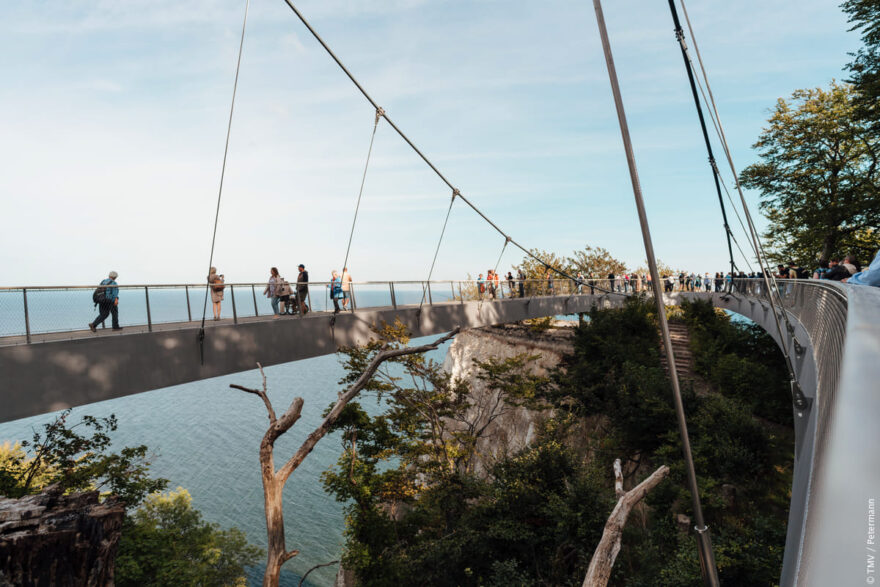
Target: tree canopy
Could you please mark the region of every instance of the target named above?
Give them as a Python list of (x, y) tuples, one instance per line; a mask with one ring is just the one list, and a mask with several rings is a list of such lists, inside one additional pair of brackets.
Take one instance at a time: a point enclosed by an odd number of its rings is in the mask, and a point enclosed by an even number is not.
[(190, 585), (245, 586), (246, 582), (244, 567), (255, 563), (260, 551), (248, 544), (242, 532), (236, 529), (224, 530), (203, 521), (199, 512), (192, 508), (192, 498), (182, 487), (168, 494), (158, 493), (168, 485), (167, 479), (150, 477), (151, 457), (147, 446), (124, 447), (118, 452), (110, 452), (112, 442), (111, 435), (118, 427), (115, 415), (100, 418), (86, 415), (76, 424), (69, 423), (70, 409), (34, 431), (31, 440), (0, 443), (0, 496), (15, 498), (40, 492), (51, 484), (67, 492), (103, 490), (127, 506), (115, 569), (116, 584), (141, 586)]
[(255, 565), (263, 553), (248, 543), (244, 534), (240, 529), (221, 530), (216, 524), (205, 522), (199, 511), (192, 507), (192, 498), (187, 490), (179, 488), (166, 494), (153, 494), (146, 498), (142, 506), (126, 518), (116, 563), (116, 582), (120, 587), (133, 586), (141, 587), (170, 585), (191, 586), (208, 585), (246, 587), (245, 567)]
[(851, 84), (833, 82), (828, 89), (819, 88), (796, 90), (789, 101), (779, 98), (766, 127), (753, 147), (758, 150), (761, 161), (744, 169), (740, 179), (742, 186), (759, 190), (761, 194), (761, 209), (771, 223), (764, 235), (768, 242), (770, 259), (782, 263), (792, 258), (800, 265), (813, 266), (817, 258), (825, 260), (852, 252), (864, 259), (872, 256), (880, 244), (880, 172), (878, 165), (880, 141), (855, 114), (855, 90)]
[(585, 273), (594, 272), (598, 278), (604, 278), (611, 273), (618, 275), (626, 272), (626, 266), (624, 262), (616, 258), (607, 250), (601, 247), (594, 247), (587, 244), (583, 250), (574, 251), (572, 255), (568, 260), (577, 270)]
[(12, 444), (7, 442), (0, 446), (0, 495), (15, 498), (39, 492), (49, 485), (56, 484), (66, 491), (81, 491), (93, 489), (105, 489), (130, 507), (137, 505), (148, 494), (165, 488), (168, 480), (150, 478), (149, 472), (150, 463), (147, 446), (125, 447), (118, 453), (110, 453), (111, 438), (109, 434), (117, 429), (116, 415), (102, 418), (85, 415), (78, 424), (68, 425), (69, 408), (52, 421), (34, 431), (31, 439)]
[(858, 92), (856, 97), (857, 113), (867, 123), (874, 133), (880, 132), (880, 0), (847, 0), (840, 5), (848, 16), (853, 30), (861, 32), (864, 45), (857, 53), (853, 54), (853, 60), (846, 67), (851, 73), (851, 80)]

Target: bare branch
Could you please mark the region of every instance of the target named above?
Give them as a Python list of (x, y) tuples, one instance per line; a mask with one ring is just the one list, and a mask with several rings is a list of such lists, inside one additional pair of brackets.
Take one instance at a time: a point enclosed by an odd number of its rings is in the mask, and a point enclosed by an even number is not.
[[(612, 568), (621, 547), (622, 533), (631, 509), (653, 488), (661, 482), (669, 473), (669, 468), (663, 465), (634, 489), (622, 495), (609, 517), (606, 523), (602, 538), (596, 548), (583, 583), (583, 587), (605, 587), (610, 577)], [(615, 463), (615, 476), (619, 478), (618, 471), (620, 463), (619, 458)]]
[(337, 560), (336, 560), (321, 564), (312, 567), (303, 575), (297, 587), (302, 587), (307, 576), (313, 571), (319, 568), (330, 566), (334, 564), (337, 564), (341, 561)]
[(285, 562), (298, 555), (300, 551), (298, 550), (292, 550), (284, 553), (282, 557), (282, 564)]
[(462, 330), (458, 327), (453, 331), (429, 344), (413, 347), (404, 347), (390, 350), (386, 349), (378, 352), (361, 375), (338, 400), (319, 427), (310, 434), (297, 451), (278, 472), (278, 477), (283, 484), (291, 474), (314, 448), (318, 441), (326, 435), (332, 425), (338, 418), (345, 407), (370, 381), (381, 364), (388, 360), (403, 356), (435, 350), (443, 343), (457, 335)]
[(275, 440), (290, 429), (300, 417), (304, 402), (303, 398), (296, 397), (282, 416), (277, 421), (273, 423), (267, 431), (264, 437), (264, 442), (274, 445)]
[(261, 364), (256, 362), (262, 377), (262, 391), (248, 388), (235, 384), (230, 384), (230, 387), (236, 389), (257, 395), (262, 399), (267, 409), (269, 420), (271, 425), (274, 425), (276, 421), (276, 415), (267, 394), (267, 380)]

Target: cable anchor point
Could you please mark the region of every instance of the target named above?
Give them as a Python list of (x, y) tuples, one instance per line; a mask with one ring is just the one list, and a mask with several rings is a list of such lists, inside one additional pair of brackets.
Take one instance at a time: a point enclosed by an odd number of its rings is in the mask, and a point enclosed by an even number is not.
[(380, 119), (381, 118), (385, 116), (385, 110), (381, 107), (376, 106), (375, 119), (375, 123), (377, 126)]
[(452, 200), (454, 201), (456, 197), (460, 197), (461, 195), (461, 193), (459, 189), (457, 188), (453, 188), (452, 193)]

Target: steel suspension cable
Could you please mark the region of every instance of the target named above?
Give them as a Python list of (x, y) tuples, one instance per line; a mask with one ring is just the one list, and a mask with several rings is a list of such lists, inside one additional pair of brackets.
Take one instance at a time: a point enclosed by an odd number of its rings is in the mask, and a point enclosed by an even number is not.
[(379, 121), (384, 112), (381, 108), (377, 107), (375, 115), (374, 127), (372, 131), (369, 147), (361, 182), (357, 200), (349, 238), (344, 260), (342, 267), (343, 273), (347, 267), (350, 251), (361, 201), (370, 160)]
[(505, 240), (494, 269), (494, 274), (498, 275), (497, 274), (497, 271), (504, 253), (511, 239), (507, 238)]
[[(766, 254), (762, 241), (758, 238), (753, 240), (751, 236), (757, 236), (751, 234), (754, 228), (750, 212), (738, 180), (738, 175), (730, 153), (729, 147), (708, 77), (684, 0), (680, 0), (681, 7), (688, 27), (689, 34), (693, 42), (694, 48), (708, 94), (708, 103), (713, 114), (713, 120), (717, 120), (716, 129), (734, 179), (734, 184), (739, 194), (750, 228), (747, 232), (747, 236), (752, 240), (751, 244), (761, 265), (762, 273), (769, 273), (765, 271), (765, 264)], [(770, 278), (776, 287), (775, 279), (770, 272)]]
[[(495, 230), (528, 256), (566, 278), (573, 279), (570, 275), (559, 269), (546, 264), (529, 250), (508, 235), (455, 187), (446, 177), (392, 120), (384, 110), (382, 116), (391, 127), (413, 150), (444, 183), (466, 204)], [(379, 106), (311, 25), (291, 0), (284, 1), (307, 29), (366, 99), (375, 109), (380, 110)]]
[(731, 269), (731, 282), (736, 270), (731, 241), (731, 234), (720, 186), (719, 175), (712, 148), (699, 96), (695, 82), (693, 70), (687, 52), (687, 48), (684, 36), (675, 7), (674, 0), (668, 0), (675, 27), (675, 35), (678, 41), (687, 73), (703, 136), (709, 159), (718, 198), (721, 209), (728, 249)]
[[(716, 133), (720, 141), (721, 133), (720, 122), (717, 118), (709, 98), (699, 76), (696, 76), (695, 81), (703, 100), (707, 107), (709, 116)], [(717, 175), (725, 194), (746, 237), (750, 241), (749, 231), (747, 230), (740, 214), (723, 177), (718, 170), (714, 159), (712, 163), (715, 167), (715, 172)], [(685, 53), (691, 68), (696, 69), (688, 47), (684, 46)], [(731, 231), (731, 236), (741, 253), (743, 252)], [(750, 271), (754, 271), (744, 254), (743, 256)], [(689, 30), (693, 39), (692, 31), (688, 20)], [(684, 16), (688, 17), (686, 11)]]
[[(216, 238), (225, 174), (234, 108), (238, 82), (249, 7), (249, 0), (246, 0), (240, 43), (237, 60), (234, 82), (224, 150), (215, 216), (212, 234), (212, 238), (207, 275), (210, 275), (210, 269), (213, 265), (213, 257), (215, 248)], [(210, 284), (206, 283), (202, 317), (198, 337), (201, 361), (204, 362), (204, 344), (207, 301), (210, 288)]]
[(423, 295), (420, 302), (418, 314), (420, 317), (421, 313), (421, 309), (426, 297), (429, 285), (436, 262), (449, 219), (456, 197), (460, 197), (459, 191), (454, 189), (451, 198), (447, 212), (440, 235), (430, 268), (427, 281), (423, 289)]
[[(789, 333), (794, 339), (794, 329), (785, 310), (782, 298), (777, 281), (766, 263), (766, 253), (756, 228), (738, 178), (738, 174), (735, 167), (711, 87), (687, 11), (684, 0), (680, 0), (683, 11), (709, 96), (711, 106), (718, 123), (719, 138), (735, 182), (735, 186), (739, 195), (748, 226), (752, 246), (756, 254), (757, 261), (761, 269), (761, 273), (773, 314), (791, 380), (792, 393), (794, 405), (802, 410), (810, 406), (810, 400), (805, 397), (799, 384), (789, 346), (779, 318), (780, 313)], [(778, 301), (778, 307), (774, 298), (774, 294)]]
[(637, 169), (612, 53), (600, 0), (593, 0), (598, 25), (625, 151), (648, 264), (650, 272), (657, 311), (657, 315), (667, 358), (669, 376), (673, 391), (673, 396), (687, 477), (689, 491), (691, 495), (694, 513), (695, 529), (697, 533), (702, 576), (705, 583), (711, 587), (718, 587), (719, 583), (709, 530), (704, 520), (695, 468), (690, 443), (673, 348), (662, 294), (661, 285), (646, 213)]

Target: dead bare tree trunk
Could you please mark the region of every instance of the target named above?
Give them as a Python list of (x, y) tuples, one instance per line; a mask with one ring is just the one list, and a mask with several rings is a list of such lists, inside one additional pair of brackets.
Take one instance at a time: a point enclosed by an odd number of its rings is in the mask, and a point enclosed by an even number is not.
[(360, 377), (343, 393), (339, 395), (337, 402), (319, 426), (310, 434), (292, 457), (276, 472), (274, 460), (274, 442), (291, 428), (300, 417), (304, 401), (299, 397), (295, 398), (282, 416), (278, 419), (267, 394), (266, 378), (261, 365), (257, 363), (262, 376), (262, 390), (256, 390), (233, 384), (229, 387), (259, 396), (265, 404), (270, 424), (261, 442), (259, 454), (262, 478), (268, 543), (266, 568), (262, 587), (278, 587), (281, 567), (288, 560), (299, 554), (298, 550), (287, 550), (284, 529), (282, 492), (288, 478), (314, 448), (318, 441), (325, 436), (346, 406), (369, 382), (381, 364), (390, 359), (436, 349), (441, 344), (454, 337), (461, 329), (457, 328), (445, 336), (425, 345), (395, 349), (384, 348), (377, 353)]
[(582, 587), (605, 587), (610, 577), (612, 568), (621, 547), (622, 533), (630, 512), (634, 506), (640, 502), (648, 492), (662, 481), (669, 474), (669, 468), (663, 465), (635, 488), (628, 492), (623, 492), (623, 480), (620, 460), (616, 459), (614, 463), (615, 481), (615, 491), (619, 499), (617, 504), (607, 520), (603, 534), (591, 560), (584, 582)]

